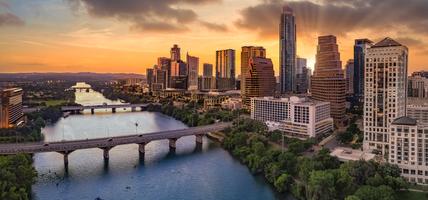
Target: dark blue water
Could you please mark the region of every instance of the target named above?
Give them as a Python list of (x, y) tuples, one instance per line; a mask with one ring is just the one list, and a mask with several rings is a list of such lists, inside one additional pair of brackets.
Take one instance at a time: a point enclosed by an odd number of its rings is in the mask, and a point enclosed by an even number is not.
[[(144, 158), (139, 157), (137, 145), (129, 145), (117, 146), (110, 151), (110, 161), (106, 164), (103, 159), (102, 150), (98, 149), (79, 150), (69, 154), (69, 167), (66, 173), (64, 169), (62, 155), (57, 153), (46, 153), (36, 154), (34, 158), (34, 164), (39, 174), (37, 182), (33, 187), (34, 199), (41, 200), (49, 199), (68, 200), (94, 199), (98, 198), (108, 200), (135, 199), (153, 199), (166, 200), (172, 199), (195, 200), (221, 200), (258, 199), (269, 200), (278, 199), (272, 189), (262, 178), (254, 177), (247, 168), (232, 157), (217, 144), (204, 138), (203, 148), (196, 148), (194, 136), (178, 139), (176, 152), (169, 152), (168, 141), (155, 141), (146, 145), (146, 154)], [(126, 112), (113, 114), (107, 112), (94, 115), (88, 114), (71, 116), (61, 120), (56, 124), (44, 129), (45, 140), (52, 141), (91, 138), (137, 133), (145, 133), (157, 131), (185, 128), (184, 124), (174, 119), (158, 113), (140, 112)], [(136, 130), (135, 121), (140, 124)]]

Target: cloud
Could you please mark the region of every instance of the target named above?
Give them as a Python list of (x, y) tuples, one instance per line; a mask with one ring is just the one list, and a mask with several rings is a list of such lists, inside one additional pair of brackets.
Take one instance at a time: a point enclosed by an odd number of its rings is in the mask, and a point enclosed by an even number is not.
[(187, 30), (186, 24), (198, 21), (197, 13), (191, 9), (179, 7), (182, 5), (199, 5), (219, 2), (222, 0), (137, 0), (69, 0), (70, 5), (75, 9), (84, 8), (92, 17), (113, 18), (131, 23), (131, 30), (138, 30), (162, 32), (175, 31), (183, 31)]
[(240, 11), (241, 17), (234, 23), (238, 28), (256, 31), (261, 37), (278, 37), (278, 31), (281, 9), (283, 5), (287, 5), (293, 8), (296, 18), (298, 32), (303, 33), (311, 33), (345, 35), (351, 32), (366, 30), (372, 31), (376, 33), (383, 32), (400, 31), (397, 29), (408, 29), (409, 32), (420, 34), (428, 34), (428, 3), (424, 0), (407, 0), (404, 2), (401, 0), (337, 0), (309, 1), (310, 0), (298, 1), (264, 0), (257, 5), (248, 7)]
[(221, 32), (226, 32), (228, 31), (228, 27), (227, 26), (223, 24), (219, 24), (203, 21), (201, 21), (200, 24), (206, 28), (214, 31)]
[(11, 13), (0, 13), (0, 27), (3, 26), (21, 26), (25, 24), (23, 20), (17, 16)]

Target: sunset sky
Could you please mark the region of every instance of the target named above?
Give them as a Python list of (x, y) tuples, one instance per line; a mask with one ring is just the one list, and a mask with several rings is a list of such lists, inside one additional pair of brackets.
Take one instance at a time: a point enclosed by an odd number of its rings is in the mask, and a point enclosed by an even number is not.
[(267, 56), (273, 60), (276, 74), (278, 74), (279, 47), (278, 38), (278, 30), (281, 8), (284, 4), (294, 8), (298, 28), (297, 51), (298, 55), (308, 59), (309, 68), (313, 68), (318, 35), (332, 34), (338, 37), (342, 63), (353, 57), (353, 46), (355, 38), (368, 38), (376, 42), (385, 37), (390, 37), (409, 47), (409, 72), (423, 69), (428, 70), (428, 0), (316, 0), (292, 1), (270, 0), (53, 0), (0, 0), (0, 72), (128, 72), (145, 74), (145, 69), (154, 65), (158, 56), (169, 56), (169, 50), (173, 44), (178, 44), (182, 49), (182, 60), (186, 53), (200, 57), (200, 63), (215, 63), (215, 50), (231, 48), (237, 52), (237, 72), (240, 73), (240, 47), (246, 45), (264, 46), (267, 50)]

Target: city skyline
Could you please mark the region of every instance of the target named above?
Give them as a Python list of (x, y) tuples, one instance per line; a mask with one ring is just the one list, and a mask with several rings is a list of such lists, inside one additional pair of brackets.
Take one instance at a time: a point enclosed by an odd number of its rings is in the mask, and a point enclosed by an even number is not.
[[(367, 38), (376, 42), (385, 37), (390, 37), (409, 47), (409, 73), (426, 68), (427, 64), (423, 57), (428, 51), (424, 42), (426, 30), (422, 28), (426, 22), (427, 14), (423, 12), (427, 6), (422, 0), (414, 0), (408, 5), (401, 5), (398, 0), (386, 3), (365, 0), (366, 4), (356, 1), (337, 1), (329, 5), (324, 1), (264, 1), (254, 0), (242, 2), (227, 0), (204, 0), (192, 5), (192, 0), (167, 1), (160, 3), (137, 3), (130, 1), (117, 2), (114, 8), (107, 2), (100, 4), (85, 0), (75, 1), (34, 1), (30, 3), (22, 1), (10, 1), (0, 0), (0, 47), (0, 72), (75, 72), (79, 71), (102, 72), (129, 72), (145, 74), (146, 69), (157, 63), (157, 57), (168, 56), (168, 51), (172, 44), (179, 44), (183, 54), (187, 52), (200, 58), (200, 63), (215, 64), (215, 51), (222, 49), (233, 49), (238, 50), (245, 45), (263, 46), (267, 52), (267, 56), (273, 60), (275, 75), (279, 75), (279, 42), (278, 27), (282, 5), (289, 5), (295, 11), (297, 28), (297, 55), (308, 60), (308, 67), (314, 69), (317, 36), (330, 34), (337, 35), (342, 60), (352, 59), (354, 39)], [(394, 14), (393, 19), (386, 19), (390, 14), (379, 14), (374, 11), (380, 8), (387, 9), (400, 8), (402, 12)], [(156, 9), (172, 10), (175, 15), (166, 15)], [(239, 52), (236, 58), (236, 66), (240, 66)], [(381, 21), (373, 25), (370, 21), (376, 18)], [(142, 11), (152, 11), (150, 15), (141, 14)], [(236, 74), (240, 74), (240, 67), (236, 68)], [(350, 23), (356, 19), (359, 23)], [(361, 16), (365, 11), (367, 16)], [(337, 16), (343, 16), (338, 21)], [(142, 23), (136, 23), (141, 18)], [(217, 14), (220, 9), (223, 13)]]

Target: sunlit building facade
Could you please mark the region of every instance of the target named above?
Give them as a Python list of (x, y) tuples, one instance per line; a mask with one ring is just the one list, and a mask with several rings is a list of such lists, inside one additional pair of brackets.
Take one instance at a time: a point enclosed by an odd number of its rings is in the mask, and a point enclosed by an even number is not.
[(273, 65), (271, 59), (258, 57), (253, 57), (249, 59), (248, 65), (249, 65), (246, 73), (245, 84), (244, 92), (243, 101), (245, 105), (249, 106), (251, 102), (250, 103), (251, 98), (256, 97), (274, 96), (275, 90), (275, 78), (274, 74)]
[(10, 128), (18, 126), (24, 123), (24, 116), (23, 111), (22, 100), (23, 90), (20, 88), (7, 88), (9, 89), (4, 89), (0, 90), (0, 128)]
[(224, 50), (220, 50), (216, 51), (216, 81), (217, 89), (221, 91), (232, 90), (236, 89), (235, 88), (235, 50), (231, 49), (228, 49)]

